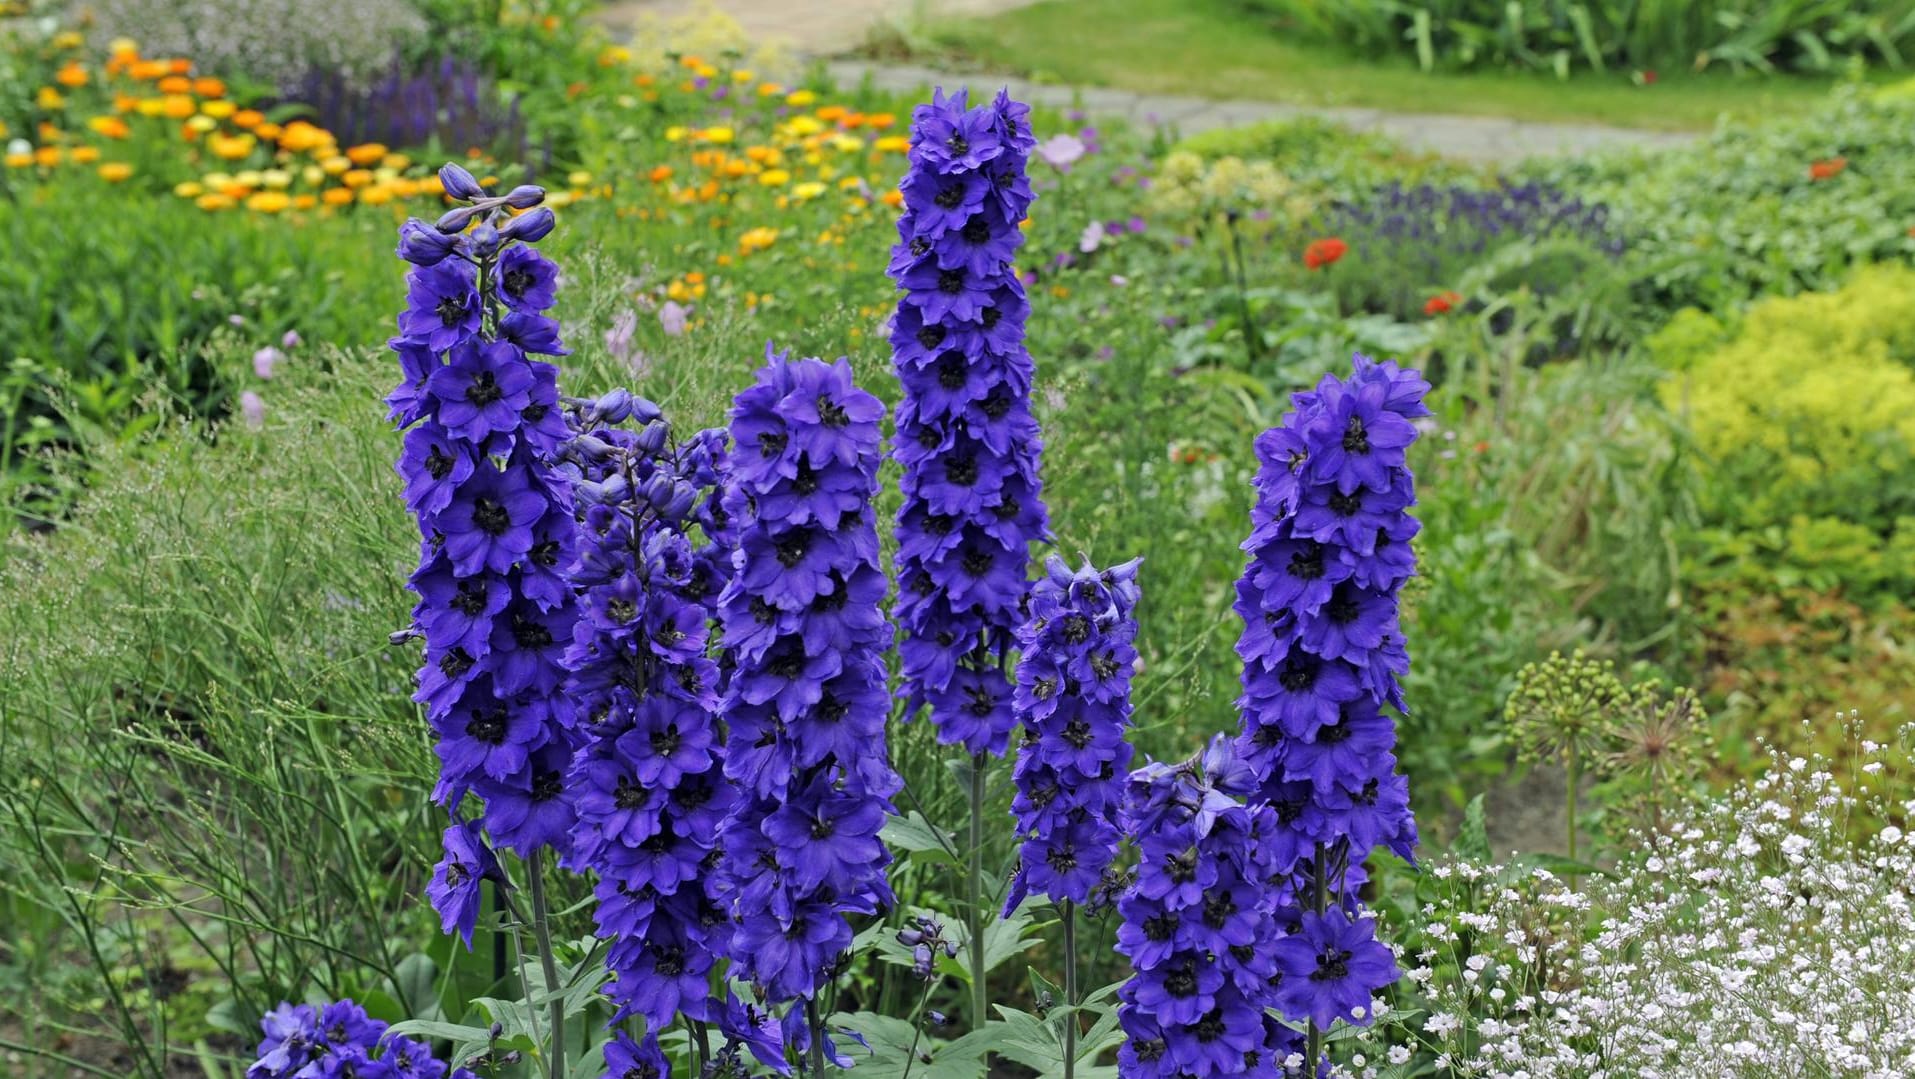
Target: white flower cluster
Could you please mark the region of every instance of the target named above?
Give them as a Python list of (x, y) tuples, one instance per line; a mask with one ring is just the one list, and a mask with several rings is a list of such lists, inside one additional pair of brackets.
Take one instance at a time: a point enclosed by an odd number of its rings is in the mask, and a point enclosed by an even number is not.
[[(1900, 750), (1858, 740), (1852, 761), (1774, 757), (1767, 774), (1732, 796), (1697, 807), (1667, 834), (1648, 838), (1609, 873), (1572, 881), (1543, 870), (1448, 863), (1430, 870), (1442, 898), (1424, 907), (1423, 949), (1406, 963), (1409, 993), (1398, 1004), (1397, 1024), (1366, 1033), (1355, 1075), (1380, 1079), (1419, 1074), (1519, 1079), (1744, 1079), (1815, 1076), (1833, 1079), (1906, 1079), (1915, 1073), (1915, 839), (1892, 822), (1915, 820), (1915, 788), (1903, 770), (1915, 728), (1908, 728)], [(1420, 995), (1424, 1010), (1405, 1007)]]
[(303, 0), (76, 0), (75, 11), (92, 20), (97, 40), (129, 36), (146, 56), (190, 58), (202, 72), (229, 75), (236, 72), (288, 89), (313, 70), (337, 72), (356, 84), (364, 84), (393, 65), (397, 50), (421, 38), (428, 28), (425, 19), (405, 0), (338, 0), (318, 6)]

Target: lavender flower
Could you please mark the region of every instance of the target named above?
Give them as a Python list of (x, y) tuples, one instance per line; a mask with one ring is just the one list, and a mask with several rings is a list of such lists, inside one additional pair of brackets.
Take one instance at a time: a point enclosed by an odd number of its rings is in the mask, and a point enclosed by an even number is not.
[(385, 1037), (388, 1024), (370, 1017), (355, 1001), (344, 999), (320, 1007), (283, 1003), (261, 1020), (263, 1036), (246, 1079), (307, 1079), (322, 1076), (389, 1076), (395, 1079), (449, 1079), (477, 1079), (464, 1068), (448, 1069), (447, 1065), (433, 1057), (428, 1047), (403, 1036)]
[(1119, 1075), (1129, 1079), (1285, 1074), (1282, 1063), (1299, 1047), (1297, 1033), (1266, 1014), (1273, 948), (1281, 932), (1264, 898), (1264, 883), (1276, 868), (1262, 839), (1278, 826), (1274, 809), (1240, 801), (1253, 787), (1229, 743), (1220, 737), (1200, 759), (1173, 766), (1152, 762), (1129, 777), (1129, 823), (1141, 851), (1136, 881), (1120, 899), (1116, 949), (1131, 961), (1133, 974), (1119, 991), (1119, 1020), (1128, 1037), (1118, 1054)]
[[(567, 575), (580, 611), (565, 656), (567, 695), (580, 709), (583, 742), (567, 779), (577, 819), (571, 838), (577, 863), (596, 872), (599, 934), (612, 940), (606, 960), (619, 1017), (641, 1014), (652, 1031), (679, 1016), (715, 1020), (721, 1002), (711, 996), (707, 983), (725, 945), (724, 917), (707, 885), (718, 826), (732, 806), (733, 789), (723, 778), (717, 720), (720, 678), (707, 646), (715, 573), (711, 560), (728, 554), (728, 530), (718, 511), (715, 492), (725, 467), (723, 434), (704, 431), (676, 446), (656, 405), (620, 391), (594, 401), (568, 401), (568, 415), (579, 433), (564, 451), (562, 466), (577, 493), (579, 545)], [(628, 418), (642, 425), (638, 431), (615, 425)], [(696, 549), (694, 533), (711, 541)]]
[[(414, 221), (402, 228), (401, 252), (417, 263), (409, 275), (408, 305), (391, 346), (400, 356), (405, 382), (388, 398), (399, 426), (410, 427), (398, 465), (422, 538), (420, 562), (409, 583), (420, 599), (412, 615), (426, 652), (415, 695), (435, 732), (443, 772), (433, 795), (455, 812), (468, 791), (483, 798), (482, 825), (496, 843), (525, 854), (549, 844), (563, 851), (572, 811), (560, 793), (576, 740), (570, 705), (554, 692), (563, 681), (562, 650), (575, 616), (569, 592), (557, 582), (557, 568), (568, 559), (573, 533), (570, 487), (551, 467), (565, 429), (557, 413), (556, 368), (529, 358), (523, 348), (492, 329), (509, 321), (496, 267), (507, 256), (520, 265), (538, 257), (491, 243), (481, 234), (504, 215), (504, 200), (481, 194), (469, 207), (454, 211), (438, 228)], [(476, 911), (476, 885), (462, 881), (433, 896), (449, 926), (469, 936), (468, 901)], [(536, 311), (521, 310), (510, 316), (556, 326)], [(449, 239), (427, 245), (406, 239), (428, 235)]]
[(905, 292), (893, 321), (891, 343), (904, 394), (897, 411), (895, 453), (904, 468), (897, 563), (904, 686), (911, 709), (928, 701), (941, 743), (963, 745), (973, 756), (1004, 753), (1013, 722), (1002, 664), (1019, 622), (1031, 541), (1049, 539), (1037, 466), (1042, 442), (1028, 403), (1033, 371), (1022, 338), (1028, 305), (1011, 261), (1023, 238), (1019, 228), (1033, 197), (1024, 171), (1034, 144), (1025, 107), (1001, 92), (992, 104), (967, 109), (963, 91), (947, 99), (941, 91), (915, 112), (910, 171), (901, 184), (905, 209), (889, 272)]
[(890, 857), (877, 836), (901, 783), (888, 764), (884, 735), (889, 703), (883, 654), (891, 634), (878, 608), (885, 588), (872, 509), (880, 451), (881, 402), (854, 385), (848, 361), (790, 360), (769, 352), (755, 385), (736, 397), (730, 419), (735, 451), (725, 513), (741, 526), (733, 573), (720, 600), (723, 635), (735, 664), (723, 705), (730, 739), (725, 771), (740, 789), (741, 801), (722, 827), (724, 896), (736, 924), (731, 947), (735, 971), (750, 979), (771, 1003), (811, 999), (833, 978), (853, 937), (847, 916), (874, 914), (894, 902), (884, 872)]
[(1266, 845), (1282, 884), (1273, 897), (1281, 921), (1297, 933), (1278, 948), (1279, 966), (1288, 973), (1274, 1002), (1291, 1018), (1326, 1028), (1330, 1018), (1367, 1021), (1370, 995), (1397, 978), (1395, 965), (1358, 913), (1364, 861), (1378, 845), (1412, 859), (1417, 836), (1404, 777), (1396, 772), (1393, 726), (1382, 710), (1405, 708), (1397, 680), (1409, 664), (1397, 619), (1398, 592), (1413, 570), (1413, 479), (1404, 459), (1429, 386), (1417, 373), (1358, 356), (1350, 380), (1325, 376), (1315, 390), (1293, 395), (1294, 411), (1258, 440), (1257, 502), (1236, 607), (1246, 626), (1237, 650), (1244, 663), (1240, 752), (1258, 777), (1260, 800), (1276, 807), (1279, 824)]
[(1130, 681), (1136, 659), (1137, 559), (1100, 572), (1087, 564), (1075, 573), (1054, 554), (1030, 594), (1030, 617), (1018, 634), (1021, 651), (1013, 706), (1027, 733), (1014, 770), (1018, 794), (1012, 806), (1023, 841), (1018, 868), (1004, 906), (1008, 915), (1031, 890), (1058, 902), (1086, 903), (1110, 866), (1122, 837), (1123, 774), (1127, 771), (1132, 751), (1124, 736), (1131, 712)]

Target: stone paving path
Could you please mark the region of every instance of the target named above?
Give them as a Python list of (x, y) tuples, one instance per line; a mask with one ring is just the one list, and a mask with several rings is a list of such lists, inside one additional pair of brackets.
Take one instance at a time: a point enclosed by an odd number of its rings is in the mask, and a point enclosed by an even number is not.
[[(878, 64), (846, 59), (829, 59), (826, 67), (840, 85), (856, 85), (868, 76), (881, 89), (906, 92), (939, 85), (982, 88), (1006, 85), (1023, 100), (1060, 107), (1079, 105), (1092, 114), (1123, 117), (1135, 123), (1172, 125), (1183, 134), (1259, 121), (1315, 116), (1358, 130), (1378, 132), (1396, 138), (1411, 149), (1481, 163), (1504, 163), (1541, 155), (1577, 155), (1619, 147), (1663, 148), (1694, 141), (1693, 134), (1646, 132), (1589, 124), (1537, 123), (1493, 117), (1383, 112), (1375, 109), (1307, 106), (1257, 101), (1233, 101), (1038, 84), (986, 74), (943, 71), (921, 66)], [(838, 58), (863, 42), (866, 30), (883, 20), (906, 21), (924, 12), (928, 0), (718, 0), (717, 7), (738, 20), (752, 39), (783, 42), (804, 56)], [(615, 30), (628, 31), (648, 16), (671, 18), (698, 8), (700, 0), (613, 0), (599, 17)], [(1024, 6), (1035, 0), (936, 0), (928, 8), (940, 16), (984, 16)]]

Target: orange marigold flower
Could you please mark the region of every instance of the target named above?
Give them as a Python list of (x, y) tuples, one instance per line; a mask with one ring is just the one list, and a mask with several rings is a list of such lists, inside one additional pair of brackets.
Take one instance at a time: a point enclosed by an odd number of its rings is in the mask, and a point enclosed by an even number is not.
[(168, 73), (169, 67), (165, 60), (139, 60), (132, 63), (128, 69), (129, 75), (136, 80), (145, 81), (150, 81), (163, 77)]
[(35, 162), (44, 167), (50, 167), (58, 165), (62, 159), (62, 151), (57, 147), (39, 147), (34, 152)]
[(380, 143), (367, 143), (348, 148), (345, 152), (346, 157), (355, 165), (370, 166), (380, 162), (389, 152), (388, 147)]
[(1334, 263), (1347, 254), (1348, 246), (1341, 238), (1331, 237), (1313, 241), (1306, 247), (1303, 260), (1307, 269), (1316, 270)]
[(1833, 178), (1843, 172), (1849, 166), (1846, 157), (1838, 156), (1833, 158), (1813, 162), (1810, 166), (1809, 173), (1811, 181), (1823, 181)]
[(194, 80), (192, 86), (195, 93), (202, 97), (216, 98), (225, 96), (227, 87), (221, 79), (210, 76), (204, 76)]
[(292, 207), (299, 210), (312, 209), (318, 204), (317, 197), (311, 194), (302, 194), (292, 197)]
[(162, 99), (161, 114), (171, 119), (184, 119), (193, 115), (197, 112), (197, 105), (195, 101), (190, 95), (182, 94), (170, 94)]
[(1434, 316), (1449, 312), (1463, 302), (1463, 298), (1459, 293), (1452, 291), (1444, 291), (1430, 298), (1424, 306), (1423, 311), (1426, 316)]
[(325, 205), (332, 206), (341, 206), (349, 204), (353, 201), (353, 194), (351, 190), (344, 188), (332, 188), (325, 191), (322, 196)]
[(280, 138), (283, 132), (281, 125), (269, 122), (260, 122), (254, 126), (253, 131), (256, 136), (262, 139), (270, 140)]
[(884, 192), (880, 197), (880, 201), (886, 205), (895, 208), (902, 205), (903, 197), (901, 191), (894, 189)]
[(261, 112), (251, 109), (237, 111), (230, 119), (234, 125), (243, 129), (251, 129), (264, 122), (264, 117)]
[(649, 179), (655, 183), (661, 183), (669, 180), (673, 173), (673, 171), (670, 166), (660, 164), (652, 168), (649, 173)]
[(874, 113), (865, 115), (865, 127), (882, 130), (893, 126), (896, 122), (896, 116), (890, 113)]
[(829, 123), (841, 120), (848, 115), (849, 110), (840, 105), (829, 105), (817, 109), (815, 113), (818, 119)]
[(205, 211), (215, 211), (230, 208), (236, 204), (235, 200), (230, 196), (222, 193), (207, 193), (198, 197), (195, 201), (196, 206)]
[(55, 74), (55, 80), (65, 87), (74, 88), (84, 86), (88, 81), (88, 75), (84, 67), (76, 62), (68, 62)]
[(104, 137), (115, 139), (123, 139), (129, 136), (130, 130), (129, 126), (120, 117), (112, 115), (94, 116), (88, 120), (88, 126), (96, 133)]
[(174, 58), (167, 61), (167, 68), (172, 74), (181, 75), (188, 75), (192, 69), (192, 61), (184, 58)]
[(80, 146), (73, 149), (70, 154), (71, 160), (77, 163), (83, 164), (92, 163), (99, 160), (102, 152), (96, 147), (88, 146)]
[(132, 174), (133, 170), (131, 165), (124, 162), (109, 162), (99, 166), (98, 175), (104, 180), (110, 183), (117, 183), (128, 179)]
[(191, 93), (193, 89), (192, 81), (182, 75), (174, 75), (159, 80), (158, 87), (161, 92), (169, 94), (184, 94)]

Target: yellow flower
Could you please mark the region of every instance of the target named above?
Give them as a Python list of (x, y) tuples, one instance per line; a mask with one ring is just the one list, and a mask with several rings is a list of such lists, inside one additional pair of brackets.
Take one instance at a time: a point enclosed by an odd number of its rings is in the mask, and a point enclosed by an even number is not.
[(321, 196), (324, 204), (328, 206), (341, 206), (349, 204), (353, 201), (353, 192), (345, 188), (332, 188), (325, 191)]
[(617, 45), (609, 45), (600, 51), (598, 59), (599, 66), (608, 67), (629, 64), (633, 58), (633, 53), (628, 47)]
[(382, 186), (366, 187), (358, 195), (359, 201), (367, 205), (382, 205), (390, 201), (393, 197), (392, 191), (388, 188)]
[(373, 179), (372, 173), (364, 169), (352, 169), (344, 173), (341, 177), (341, 182), (350, 188), (361, 188), (370, 184)]
[(138, 53), (138, 45), (133, 39), (126, 37), (119, 37), (109, 41), (108, 50), (113, 57), (128, 58), (136, 57)]
[(692, 69), (694, 74), (702, 78), (708, 79), (714, 77), (717, 73), (717, 69), (709, 64), (701, 64)]
[(578, 187), (582, 188), (590, 185), (593, 177), (589, 171), (577, 170), (570, 173), (567, 178), (568, 184), (573, 187)]
[(204, 186), (197, 181), (183, 181), (173, 187), (173, 192), (177, 197), (190, 199), (197, 198), (205, 192)]
[(289, 171), (281, 169), (269, 169), (260, 172), (260, 182), (262, 186), (271, 189), (286, 189), (292, 182), (293, 178)]
[(803, 200), (814, 198), (823, 193), (827, 188), (826, 184), (815, 181), (809, 181), (795, 185), (792, 189), (793, 197)]
[(162, 99), (161, 114), (169, 118), (182, 120), (195, 114), (198, 105), (190, 95), (182, 94), (168, 94)]
[(872, 143), (873, 149), (884, 152), (906, 153), (910, 148), (910, 140), (906, 135), (883, 136)]
[(7, 153), (4, 158), (5, 165), (12, 168), (29, 167), (35, 163), (35, 155), (29, 151), (22, 153)]
[(690, 298), (689, 290), (683, 281), (675, 280), (668, 284), (666, 292), (668, 299), (681, 302)]
[(846, 153), (859, 151), (864, 148), (864, 144), (857, 136), (842, 133), (832, 136), (829, 142), (834, 149)]
[(62, 159), (62, 152), (58, 147), (41, 147), (34, 152), (34, 159), (40, 166), (49, 167), (58, 165)]
[(319, 162), (319, 166), (325, 174), (336, 176), (342, 174), (351, 168), (351, 162), (346, 157), (337, 155), (324, 158)]
[(51, 44), (55, 49), (68, 50), (83, 47), (85, 40), (84, 35), (77, 31), (67, 30), (57, 33), (51, 40)]
[(261, 186), (262, 176), (259, 171), (250, 169), (237, 172), (232, 179), (234, 184), (250, 188), (255, 188)]
[(202, 76), (192, 81), (192, 89), (194, 93), (203, 98), (218, 98), (224, 96), (227, 88), (224, 82), (216, 77), (208, 76)]
[(768, 227), (761, 226), (749, 230), (740, 237), (739, 246), (741, 254), (747, 254), (766, 249), (773, 245), (779, 237), (778, 231)]
[(375, 143), (368, 143), (351, 147), (345, 151), (345, 155), (352, 164), (363, 166), (369, 166), (383, 159), (389, 151), (385, 144)]
[(116, 139), (125, 139), (130, 132), (128, 125), (117, 116), (104, 115), (92, 117), (88, 121), (88, 125), (91, 130), (105, 137)]
[(817, 99), (816, 93), (808, 89), (800, 89), (786, 96), (786, 102), (795, 107), (804, 107), (814, 103)]
[(747, 69), (738, 69), (732, 72), (732, 78), (735, 83), (742, 84), (753, 82), (755, 76), (753, 72)]
[(665, 132), (665, 137), (668, 142), (676, 142), (681, 141), (686, 138), (689, 132), (687, 128), (681, 125), (674, 125), (668, 127)]
[(199, 115), (186, 121), (185, 127), (190, 131), (204, 134), (218, 129), (218, 121), (209, 116)]
[(87, 146), (81, 146), (73, 149), (70, 155), (73, 162), (82, 164), (91, 163), (100, 159), (101, 152), (97, 147)]
[(779, 84), (771, 82), (766, 82), (760, 84), (757, 88), (757, 94), (761, 97), (765, 97), (774, 96), (784, 92), (784, 88)]
[(285, 193), (277, 191), (267, 191), (252, 195), (246, 201), (246, 207), (256, 212), (271, 214), (278, 213), (288, 208), (291, 201)]
[(68, 61), (56, 74), (55, 79), (63, 86), (70, 88), (77, 88), (85, 85), (88, 81), (88, 75), (85, 68), (76, 61)]
[(136, 109), (141, 115), (151, 117), (159, 116), (165, 108), (165, 100), (158, 98), (143, 98), (136, 103)]
[(292, 205), (294, 209), (304, 210), (314, 208), (318, 203), (317, 197), (310, 194), (303, 194), (292, 197)]
[(212, 172), (204, 175), (202, 179), (206, 188), (216, 190), (232, 185), (233, 179), (230, 174), (223, 172)]
[(233, 198), (224, 194), (215, 192), (201, 195), (195, 201), (195, 205), (200, 209), (211, 212), (231, 208), (236, 204)]
[(780, 186), (790, 181), (790, 175), (787, 170), (775, 168), (766, 170), (759, 175), (758, 182), (765, 186)]
[[(280, 146), (295, 153), (310, 151), (333, 144), (334, 139), (331, 134), (303, 120), (296, 120), (287, 124), (283, 129), (276, 132)], [(255, 130), (262, 138), (271, 137), (264, 129), (269, 125), (262, 124)]]
[(64, 107), (65, 100), (58, 90), (51, 86), (42, 86), (37, 93), (35, 101), (38, 108), (50, 110)]
[(117, 183), (128, 179), (133, 173), (132, 165), (122, 162), (110, 162), (98, 166), (98, 175), (104, 180), (110, 183)]
[(212, 134), (207, 141), (208, 150), (216, 157), (226, 160), (237, 160), (247, 157), (255, 147), (257, 141), (254, 135), (247, 133), (236, 135)]
[(802, 137), (819, 133), (825, 129), (821, 121), (810, 115), (802, 115), (790, 119), (785, 126), (787, 131), (795, 137)]
[(728, 126), (714, 126), (702, 130), (698, 133), (698, 137), (701, 141), (724, 144), (732, 142), (735, 136), (734, 130)]
[(412, 164), (412, 160), (408, 155), (397, 153), (390, 153), (381, 162), (381, 167), (401, 172)]
[(200, 108), (203, 115), (215, 119), (224, 119), (234, 116), (238, 110), (234, 102), (224, 99), (202, 101)]
[(264, 115), (256, 110), (249, 109), (236, 112), (231, 118), (234, 125), (244, 129), (254, 128), (264, 122)]

